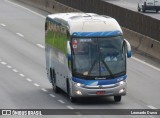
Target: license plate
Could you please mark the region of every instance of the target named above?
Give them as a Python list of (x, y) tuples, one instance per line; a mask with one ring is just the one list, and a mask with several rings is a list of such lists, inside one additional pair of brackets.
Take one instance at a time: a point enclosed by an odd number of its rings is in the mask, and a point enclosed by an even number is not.
[(99, 95), (104, 95), (105, 93), (105, 91), (97, 91), (96, 94)]

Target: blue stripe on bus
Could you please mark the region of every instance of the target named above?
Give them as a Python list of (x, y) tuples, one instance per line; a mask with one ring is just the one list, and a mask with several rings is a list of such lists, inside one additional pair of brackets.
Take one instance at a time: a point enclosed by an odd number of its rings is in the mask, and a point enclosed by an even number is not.
[(121, 32), (117, 30), (118, 31), (110, 31), (106, 32), (108, 31), (104, 32), (75, 32), (71, 35), (73, 36), (84, 37), (96, 37), (101, 36), (99, 37), (113, 36), (121, 35), (122, 33)]
[(115, 84), (121, 81), (126, 79), (127, 77), (127, 75), (123, 76), (113, 79), (105, 80), (89, 80), (81, 79), (76, 77), (72, 77), (72, 80), (77, 83), (80, 83), (86, 85), (94, 85), (92, 86), (101, 85), (106, 85)]

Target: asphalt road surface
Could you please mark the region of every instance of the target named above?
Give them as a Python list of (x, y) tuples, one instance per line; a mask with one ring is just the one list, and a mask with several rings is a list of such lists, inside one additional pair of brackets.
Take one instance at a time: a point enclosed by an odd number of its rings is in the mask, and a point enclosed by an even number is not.
[[(124, 8), (131, 9), (129, 10), (137, 11), (138, 13), (137, 7), (138, 9), (138, 4), (140, 0), (102, 0), (113, 4), (114, 4), (118, 6), (120, 6)], [(157, 14), (155, 11), (146, 11), (146, 13), (139, 12), (141, 13), (149, 16), (160, 20), (160, 10)]]
[[(83, 99), (76, 103), (71, 103), (68, 97), (65, 93), (55, 94), (52, 90), (52, 86), (48, 81), (46, 77), (45, 63), (44, 44), (44, 30), (45, 18), (48, 13), (24, 4), (19, 2), (4, 0), (0, 0), (0, 109), (156, 109), (156, 108), (160, 109), (160, 69), (147, 63), (142, 60), (135, 58), (135, 57), (128, 60), (128, 94), (121, 99), (123, 100), (119, 103), (115, 103), (112, 97), (104, 98)], [(103, 118), (107, 116), (98, 115), (94, 116), (90, 115), (85, 116), (79, 112), (76, 112), (77, 116), (66, 116), (64, 117), (94, 118)], [(128, 115), (124, 116), (118, 116), (124, 118), (160, 118), (160, 116), (135, 116)], [(111, 118), (115, 118), (116, 116), (110, 116)], [(65, 116), (61, 116), (57, 116), (60, 118)], [(158, 65), (155, 61), (154, 64)]]

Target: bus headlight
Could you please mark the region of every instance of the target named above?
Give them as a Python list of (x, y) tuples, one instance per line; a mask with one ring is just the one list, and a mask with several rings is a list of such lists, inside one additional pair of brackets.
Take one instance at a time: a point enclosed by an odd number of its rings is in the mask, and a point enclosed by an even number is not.
[(119, 93), (124, 93), (125, 91), (124, 87), (123, 89), (120, 90)]
[(83, 87), (85, 85), (83, 84), (74, 82), (74, 85), (78, 87)]
[(82, 95), (81, 91), (77, 90), (76, 93), (78, 95)]
[(81, 83), (76, 83), (76, 84), (79, 88), (81, 85)]
[(122, 85), (126, 83), (126, 81), (120, 81), (118, 84), (121, 86)]

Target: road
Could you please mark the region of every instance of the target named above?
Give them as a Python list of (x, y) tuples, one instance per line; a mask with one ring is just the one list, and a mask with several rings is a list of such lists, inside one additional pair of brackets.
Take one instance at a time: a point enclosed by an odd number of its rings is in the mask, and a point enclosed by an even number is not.
[[(83, 99), (76, 103), (71, 103), (68, 97), (65, 93), (55, 94), (52, 90), (52, 86), (48, 81), (46, 77), (45, 63), (44, 44), (44, 30), (45, 18), (48, 13), (24, 4), (18, 2), (5, 0), (0, 0), (0, 81), (0, 109), (65, 109), (149, 109), (160, 108), (160, 96), (159, 92), (160, 88), (160, 69), (136, 58), (135, 57), (128, 60), (128, 95), (122, 98), (122, 102), (118, 103), (114, 102), (112, 97), (104, 98)], [(79, 117), (83, 118), (87, 117), (88, 118), (102, 118), (106, 116), (84, 116), (77, 112), (76, 113)], [(139, 118), (140, 116), (122, 116), (118, 116), (124, 118)], [(140, 118), (159, 118), (159, 116), (142, 116)], [(115, 118), (117, 116), (110, 116), (111, 118)], [(76, 117), (78, 116), (65, 116), (68, 117)]]
[[(113, 4), (114, 4), (118, 6), (120, 6), (124, 8), (131, 9), (129, 10), (137, 11), (138, 13), (137, 9), (139, 1), (140, 0), (102, 0)], [(159, 19), (160, 21), (160, 10), (159, 13), (155, 13), (155, 11), (149, 11), (145, 13), (139, 12), (146, 15), (147, 15), (156, 19)]]

